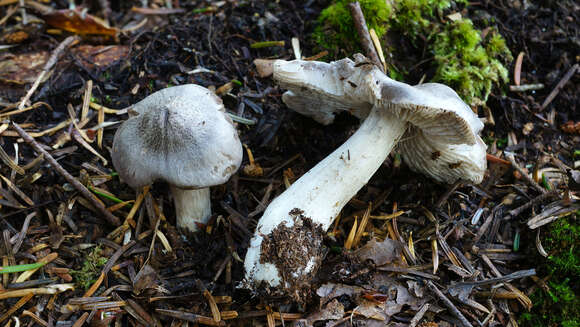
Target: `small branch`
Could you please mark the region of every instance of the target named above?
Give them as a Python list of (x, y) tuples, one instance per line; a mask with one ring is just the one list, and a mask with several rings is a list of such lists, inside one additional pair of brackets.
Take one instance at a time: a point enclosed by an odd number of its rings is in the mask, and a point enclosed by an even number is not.
[(557, 95), (559, 92), (575, 73), (580, 70), (579, 69), (580, 67), (578, 63), (577, 63), (571, 67), (565, 75), (551, 92), (542, 104), (539, 110), (540, 112), (544, 110), (553, 100)]
[(385, 72), (382, 64), (379, 58), (376, 50), (373, 44), (368, 28), (366, 24), (365, 18), (358, 1), (349, 4), (353, 21), (359, 35), (361, 44), (366, 55), (382, 72)]
[(547, 193), (547, 190), (542, 187), (530, 177), (529, 177), (528, 173), (523, 170), (517, 163), (513, 154), (507, 155), (506, 153), (506, 156), (512, 165), (512, 167), (518, 171), (524, 179), (529, 184), (541, 193), (543, 194)]
[(45, 159), (49, 162), (56, 171), (60, 174), (92, 204), (104, 217), (108, 221), (118, 227), (121, 223), (119, 219), (106, 209), (104, 205), (98, 200), (94, 194), (90, 192), (87, 188), (71, 175), (45, 150), (25, 131), (20, 127), (17, 123), (13, 122), (13, 127), (24, 140), (27, 143), (35, 149), (39, 154), (43, 154)]
[(430, 291), (434, 293), (440, 300), (442, 300), (445, 305), (451, 312), (456, 318), (460, 320), (464, 327), (473, 327), (465, 317), (449, 299), (436, 287), (432, 281), (426, 281), (426, 284)]
[(525, 210), (537, 204), (539, 204), (550, 198), (559, 196), (557, 191), (552, 191), (540, 195), (525, 203), (525, 204), (510, 211), (509, 212), (509, 217), (512, 218), (516, 217), (522, 213)]
[(22, 99), (17, 109), (22, 109), (26, 107), (26, 104), (30, 99), (35, 91), (48, 73), (57, 62), (60, 56), (64, 50), (80, 39), (78, 36), (69, 36), (58, 45), (53, 52), (51, 56), (45, 65), (41, 73), (37, 77), (35, 81), (27, 93)]
[(427, 311), (429, 307), (429, 303), (426, 303), (421, 306), (421, 307), (416, 313), (409, 324), (409, 327), (413, 327), (417, 326), (417, 325), (423, 317), (424, 315)]
[(528, 91), (539, 90), (544, 88), (544, 84), (540, 83), (536, 83), (536, 84), (513, 85), (510, 85), (509, 87), (510, 91), (515, 92), (524, 92)]

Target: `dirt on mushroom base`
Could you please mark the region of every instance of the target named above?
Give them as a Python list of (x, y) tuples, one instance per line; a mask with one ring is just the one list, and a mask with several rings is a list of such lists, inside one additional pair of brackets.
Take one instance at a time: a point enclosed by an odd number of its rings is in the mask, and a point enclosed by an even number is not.
[[(262, 263), (267, 262), (274, 263), (282, 276), (283, 283), (288, 284), (284, 288), (287, 295), (290, 295), (297, 303), (306, 304), (312, 297), (313, 288), (310, 282), (317, 272), (324, 253), (322, 245), (324, 232), (320, 224), (314, 223), (310, 217), (305, 217), (302, 210), (295, 208), (288, 213), (294, 221), (293, 226), (289, 227), (284, 223), (277, 226), (262, 242), (260, 261)], [(305, 266), (308, 270), (303, 270)]]

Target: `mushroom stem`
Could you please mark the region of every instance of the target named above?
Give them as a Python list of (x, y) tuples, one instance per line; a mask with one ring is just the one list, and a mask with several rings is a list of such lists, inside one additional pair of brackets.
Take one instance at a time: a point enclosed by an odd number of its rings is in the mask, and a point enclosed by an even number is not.
[(194, 189), (182, 189), (171, 185), (171, 191), (174, 198), (174, 201), (176, 213), (176, 224), (179, 229), (187, 230), (191, 232), (195, 232), (199, 230), (198, 224), (206, 224), (211, 216), (210, 188)]
[[(262, 245), (263, 240), (271, 235), (273, 230), (280, 226), (292, 227), (296, 222), (290, 212), (297, 208), (302, 211), (302, 217), (310, 217), (315, 224), (320, 224), (322, 230), (326, 230), (344, 206), (368, 181), (381, 165), (405, 131), (406, 123), (395, 117), (383, 108), (375, 106), (355, 134), (350, 137), (347, 141), (300, 178), (270, 204), (258, 224), (245, 259), (246, 280), (250, 285), (257, 286), (261, 281), (270, 286), (277, 286), (281, 284), (283, 276), (292, 276), (293, 279), (305, 281), (311, 279), (316, 272), (322, 258), (314, 256), (302, 267), (298, 264), (291, 268), (276, 265), (277, 259), (273, 256), (265, 254)], [(303, 258), (281, 258), (286, 262), (304, 262)], [(292, 288), (293, 282), (284, 278), (283, 288)]]

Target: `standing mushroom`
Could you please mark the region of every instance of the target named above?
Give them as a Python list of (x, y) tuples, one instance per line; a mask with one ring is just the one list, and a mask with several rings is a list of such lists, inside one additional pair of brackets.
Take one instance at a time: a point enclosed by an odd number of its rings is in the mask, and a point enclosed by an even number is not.
[(242, 159), (242, 146), (232, 121), (226, 114), (222, 101), (208, 89), (197, 85), (191, 84), (167, 88), (154, 93), (130, 108), (130, 117), (117, 131), (114, 138), (112, 153), (113, 164), (122, 179), (133, 188), (139, 188), (150, 184), (157, 180), (166, 181), (170, 186), (175, 204), (177, 227), (193, 232), (198, 229), (197, 224), (206, 224), (211, 215), (211, 207), (209, 187), (225, 183), (239, 167)]
[[(379, 167), (405, 132), (410, 133), (429, 142), (409, 143), (409, 149), (450, 149), (444, 160), (453, 160), (453, 165), (443, 165), (442, 170), (430, 169), (425, 172), (438, 180), (451, 181), (455, 175), (447, 172), (454, 169), (474, 169), (466, 174), (467, 179), (480, 183), (485, 169), (485, 146), (477, 134), (482, 129), (482, 124), (477, 117), (453, 90), (443, 85), (433, 84), (413, 87), (390, 79), (361, 55), (355, 55), (355, 62), (345, 59), (330, 64), (297, 60), (288, 62), (279, 61), (274, 64), (274, 78), (284, 87), (291, 90), (284, 94), (283, 100), (290, 108), (314, 117), (320, 121), (330, 123), (336, 110), (350, 110), (357, 116), (366, 118), (357, 131), (342, 145), (300, 178), (270, 204), (258, 224), (245, 258), (246, 282), (255, 287), (262, 283), (272, 287), (278, 287), (285, 293), (298, 298), (306, 291), (321, 262), (322, 256), (321, 246), (323, 233), (350, 199), (364, 186)], [(476, 158), (472, 158), (468, 155), (455, 158), (453, 146), (461, 149), (473, 147)]]

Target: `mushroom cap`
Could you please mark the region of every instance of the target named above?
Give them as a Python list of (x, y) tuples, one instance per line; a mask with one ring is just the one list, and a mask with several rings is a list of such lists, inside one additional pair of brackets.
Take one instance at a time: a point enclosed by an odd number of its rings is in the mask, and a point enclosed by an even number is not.
[(189, 84), (167, 88), (156, 92), (131, 107), (133, 114), (115, 133), (112, 154), (113, 165), (123, 180), (133, 188), (145, 186), (157, 180), (161, 180), (179, 188), (190, 189), (202, 188), (225, 183), (239, 167), (243, 156), (241, 143), (231, 119), (226, 115), (222, 100), (209, 90), (198, 85)]
[(483, 124), (472, 110), (460, 98), (455, 91), (445, 85), (437, 83), (429, 83), (413, 86), (390, 79), (362, 55), (356, 54), (353, 61), (348, 58), (329, 63), (296, 60), (292, 61), (276, 61), (274, 65), (274, 77), (281, 86), (290, 89), (283, 96), (284, 102), (292, 109), (311, 117), (324, 124), (331, 123), (337, 111), (347, 110), (359, 118), (365, 118), (374, 104), (394, 113), (398, 118), (408, 122), (409, 127), (399, 146), (408, 165), (413, 169), (424, 173), (439, 181), (451, 183), (461, 178), (480, 183), (486, 168), (485, 152), (486, 148), (478, 134), (483, 128)]
[(366, 96), (354, 93), (344, 88), (344, 79), (356, 73), (355, 64), (349, 58), (329, 63), (314, 61), (295, 60), (291, 61), (278, 60), (274, 62), (273, 73), (274, 78), (282, 88), (289, 89), (283, 95), (283, 100), (289, 108), (311, 118), (324, 125), (332, 123), (337, 112), (347, 111), (359, 118), (367, 117), (372, 107)]
[(376, 105), (392, 112), (401, 119), (417, 127), (428, 135), (441, 139), (450, 144), (475, 144), (476, 142), (471, 126), (483, 125), (470, 109), (457, 95), (453, 90), (443, 84), (431, 83), (426, 87), (421, 85), (413, 86), (390, 79), (365, 57), (356, 53), (354, 62), (347, 58), (327, 64), (322, 62), (295, 60), (291, 61), (275, 61), (274, 66), (274, 77), (281, 86), (290, 90), (283, 95), (284, 102), (292, 109), (318, 119), (324, 123), (331, 123), (335, 113), (340, 110), (347, 110), (359, 117), (366, 117), (372, 106)]

